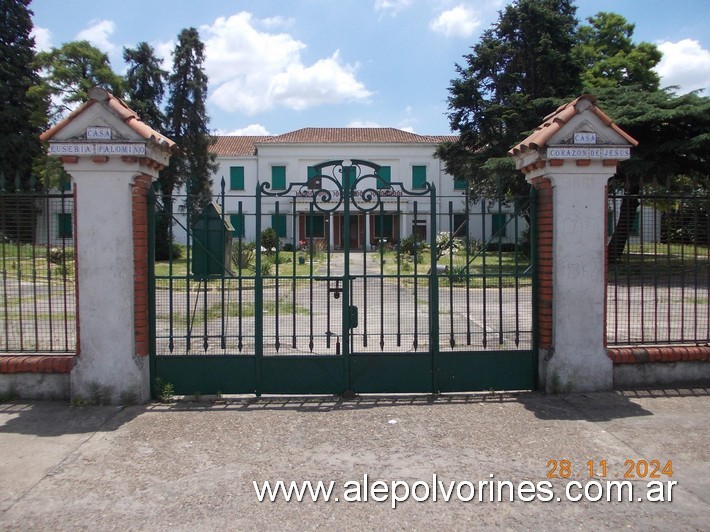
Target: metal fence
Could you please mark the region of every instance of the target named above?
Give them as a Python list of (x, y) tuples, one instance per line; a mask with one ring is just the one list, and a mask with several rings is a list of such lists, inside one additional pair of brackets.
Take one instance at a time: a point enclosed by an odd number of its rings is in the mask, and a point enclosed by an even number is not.
[(69, 183), (60, 183), (58, 189), (51, 191), (41, 187), (34, 180), (28, 183), (8, 182), (0, 176), (0, 353), (75, 352), (77, 340), (74, 241), (74, 199)]
[[(528, 197), (508, 202), (481, 202), (472, 207), (459, 196), (439, 198), (434, 226), (430, 209), (408, 205), (408, 212), (394, 199), (388, 211), (370, 213), (371, 222), (353, 215), (352, 230), (344, 228), (336, 213), (321, 220), (297, 201), (273, 203), (260, 216), (260, 229), (273, 228), (279, 237), (274, 250), (259, 237), (252, 193), (225, 193), (215, 199), (220, 219), (230, 223), (232, 233), (231, 254), (226, 267), (219, 265), (214, 275), (195, 274), (198, 263), (224, 257), (224, 251), (206, 252), (202, 245), (211, 239), (190, 208), (179, 209), (188, 198), (174, 194), (174, 207), (166, 210), (159, 200), (158, 209), (172, 219), (169, 238), (183, 245), (171, 248), (170, 256), (156, 263), (155, 290), (156, 349), (158, 354), (254, 354), (257, 335), (263, 338), (263, 355), (306, 354), (331, 355), (340, 354), (342, 311), (339, 298), (346, 259), (349, 267), (349, 301), (358, 309), (357, 326), (350, 338), (350, 352), (380, 352), (425, 351), (430, 348), (430, 299), (435, 297), (434, 316), (438, 323), (438, 347), (442, 352), (533, 348), (532, 272), (528, 221), (530, 214)], [(441, 248), (433, 269), (430, 240)], [(352, 239), (353, 248), (345, 255), (342, 248), (344, 236)], [(365, 228), (356, 236), (356, 226), (368, 223), (368, 241), (364, 243)], [(255, 331), (255, 312), (261, 308), (261, 329)], [(433, 276), (438, 278), (436, 294), (432, 294), (429, 286)], [(434, 239), (430, 233), (433, 226), (438, 228)], [(417, 243), (428, 250), (419, 252)], [(420, 229), (421, 241), (414, 235)]]
[(706, 186), (688, 186), (685, 190), (661, 189), (657, 187), (642, 187), (638, 193), (627, 194), (623, 191), (609, 194), (608, 232), (610, 237), (607, 295), (607, 341), (609, 345), (639, 345), (672, 344), (707, 345), (710, 340), (710, 307), (708, 303), (710, 295), (710, 195)]

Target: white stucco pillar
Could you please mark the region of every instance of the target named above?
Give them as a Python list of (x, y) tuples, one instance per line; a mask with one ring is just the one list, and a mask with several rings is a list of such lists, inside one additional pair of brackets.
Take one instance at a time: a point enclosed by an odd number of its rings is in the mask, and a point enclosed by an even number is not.
[(630, 158), (630, 149), (638, 143), (614, 124), (610, 118), (597, 108), (593, 97), (585, 95), (557, 109), (535, 132), (509, 152), (516, 161), (516, 167), (525, 173), (527, 179), (538, 191), (537, 254), (539, 378), (541, 388), (553, 393), (608, 390), (613, 388), (613, 364), (606, 348), (606, 188), (609, 178), (615, 174), (618, 161)]
[(136, 177), (145, 175), (137, 166), (129, 169), (124, 161), (119, 158), (98, 164), (88, 159), (65, 165), (65, 169), (71, 174), (75, 184), (76, 232), (76, 254), (78, 290), (79, 357), (70, 377), (72, 397), (90, 398), (99, 387), (105, 397), (117, 401), (124, 394), (133, 394), (137, 401), (147, 401), (150, 396), (148, 357), (138, 346), (136, 306), (136, 250), (134, 245), (133, 192)]
[(606, 184), (616, 168), (602, 167), (600, 161), (598, 166), (584, 167), (589, 172), (573, 173), (568, 169), (563, 173), (549, 172), (545, 175), (551, 180), (553, 204), (553, 230), (552, 253), (553, 260), (552, 341), (553, 350), (549, 355), (546, 371), (546, 383), (550, 391), (580, 391), (607, 390), (612, 388), (613, 366), (605, 345), (605, 299), (606, 293), (605, 262)]
[(369, 251), (371, 247), (370, 236), (370, 213), (366, 212), (364, 215), (365, 231), (364, 230), (365, 238), (364, 247), (365, 251)]
[(89, 91), (89, 100), (66, 118), (41, 135), (42, 140), (49, 142), (49, 154), (58, 158), (72, 178), (75, 186), (75, 251), (77, 275), (77, 294), (78, 357), (70, 375), (70, 396), (111, 402), (131, 399), (142, 403), (150, 398), (148, 276), (148, 195), (151, 184), (176, 148), (174, 143), (147, 126), (121, 101), (102, 89), (94, 88)]

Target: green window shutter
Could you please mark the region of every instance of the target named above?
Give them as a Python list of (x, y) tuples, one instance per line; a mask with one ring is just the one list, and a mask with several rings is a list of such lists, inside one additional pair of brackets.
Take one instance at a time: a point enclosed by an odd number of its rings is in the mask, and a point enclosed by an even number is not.
[(271, 225), (277, 233), (278, 237), (283, 238), (287, 238), (286, 221), (286, 214), (272, 214), (272, 218)]
[(60, 181), (60, 190), (63, 191), (71, 191), (72, 185), (71, 186), (71, 181), (67, 179), (66, 181)]
[(320, 214), (315, 214), (311, 215), (305, 215), (305, 237), (324, 238), (325, 236), (325, 230), (324, 215)]
[(242, 212), (242, 214), (230, 214), (230, 223), (234, 229), (233, 234), (234, 237), (245, 237), (245, 216)]
[(390, 187), (391, 179), (391, 167), (387, 166), (383, 166), (379, 169), (378, 174), (382, 179), (377, 181), (377, 189), (386, 189)]
[(317, 189), (321, 188), (321, 179), (317, 179), (311, 182), (311, 179), (318, 175), (319, 175), (319, 171), (313, 166), (308, 166), (307, 171), (307, 176), (308, 188)]
[(377, 215), (373, 216), (374, 230), (374, 234), (375, 238), (388, 238), (392, 237), (393, 231), (393, 215), (389, 214), (383, 215)]
[(69, 239), (73, 237), (73, 221), (71, 213), (57, 213), (57, 237), (61, 239)]
[(458, 178), (454, 178), (454, 190), (466, 190), (467, 188), (467, 181), (464, 179)]
[(492, 219), (491, 236), (497, 238), (502, 238), (506, 237), (506, 229), (507, 215), (504, 213), (492, 213)]
[(427, 179), (426, 170), (426, 166), (412, 166), (412, 189), (421, 189), (425, 188), (425, 184)]
[(240, 166), (234, 166), (230, 168), (230, 190), (244, 190), (245, 187), (244, 182), (244, 167)]
[(271, 170), (272, 178), (272, 190), (286, 190), (286, 166), (272, 166)]

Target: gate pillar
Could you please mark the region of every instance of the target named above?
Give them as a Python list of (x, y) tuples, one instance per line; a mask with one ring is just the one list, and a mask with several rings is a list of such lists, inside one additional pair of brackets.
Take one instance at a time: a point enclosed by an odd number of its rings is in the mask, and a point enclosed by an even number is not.
[(75, 189), (75, 250), (77, 269), (77, 329), (79, 333), (77, 362), (70, 375), (70, 391), (72, 398), (80, 396), (113, 403), (131, 396), (135, 401), (144, 402), (150, 398), (148, 351), (149, 342), (148, 293), (148, 192), (159, 171), (167, 164), (176, 144), (146, 125), (121, 101), (103, 89), (96, 88), (89, 90), (89, 100), (63, 120), (41, 135), (41, 140), (49, 142), (49, 154), (58, 158), (73, 180)]
[(551, 393), (609, 390), (613, 387), (613, 366), (606, 349), (606, 221), (607, 211), (606, 188), (608, 179), (614, 175), (619, 161), (630, 158), (630, 149), (638, 143), (617, 126), (595, 104), (595, 99), (587, 94), (555, 110), (528, 138), (509, 151), (526, 178), (538, 191), (537, 265), (538, 269), (538, 346), (540, 354), (538, 371), (540, 387)]

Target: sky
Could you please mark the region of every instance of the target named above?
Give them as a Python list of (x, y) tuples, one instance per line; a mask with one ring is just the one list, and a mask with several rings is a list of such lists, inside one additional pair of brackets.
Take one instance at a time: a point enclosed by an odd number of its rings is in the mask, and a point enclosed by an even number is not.
[[(306, 127), (393, 127), (425, 135), (450, 134), (447, 112), (448, 86), (457, 75), (456, 67), (485, 30), (495, 23), (507, 0), (44, 0), (32, 0), (36, 49), (46, 50), (72, 40), (87, 40), (108, 54), (114, 71), (126, 73), (121, 51), (144, 40), (153, 46), (169, 71), (176, 37), (183, 28), (196, 27), (206, 47), (205, 69), (209, 79), (208, 112), (213, 133), (225, 135), (275, 135)], [(662, 86), (679, 85), (679, 93), (702, 88), (710, 96), (710, 0), (576, 0), (577, 16), (581, 21), (601, 11), (617, 12), (635, 25), (634, 40), (655, 43), (665, 55), (657, 68)]]

